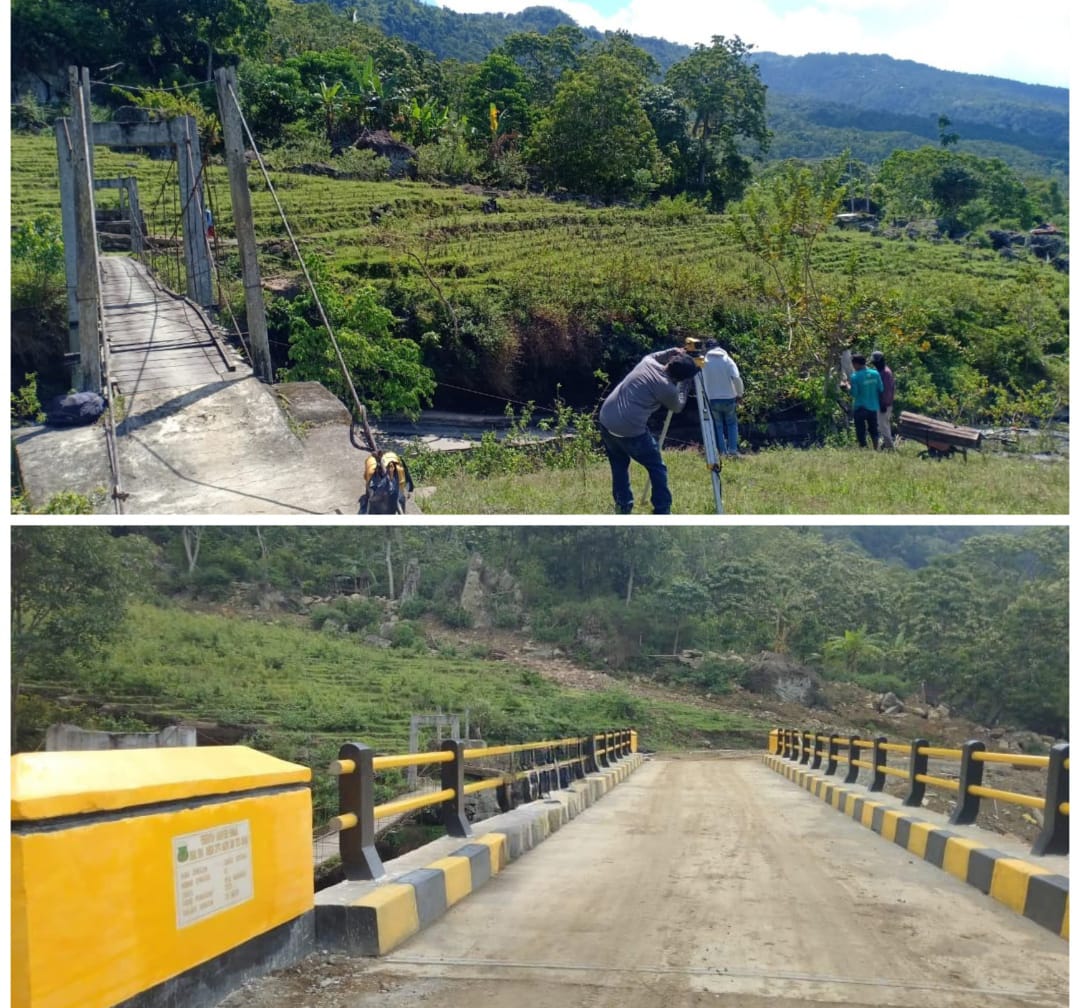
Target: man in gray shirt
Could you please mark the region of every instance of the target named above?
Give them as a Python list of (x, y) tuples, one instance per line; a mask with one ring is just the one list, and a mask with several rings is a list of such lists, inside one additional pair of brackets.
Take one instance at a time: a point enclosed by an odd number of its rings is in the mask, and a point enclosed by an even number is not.
[(651, 484), (651, 500), (654, 514), (671, 514), (672, 497), (668, 486), (667, 473), (658, 444), (647, 428), (648, 420), (657, 408), (664, 407), (673, 412), (680, 412), (686, 404), (690, 381), (697, 372), (697, 363), (679, 347), (648, 354), (639, 362), (602, 403), (599, 414), (599, 424), (602, 441), (611, 468), (613, 497), (618, 514), (631, 514), (634, 502), (629, 476), (630, 460), (636, 461), (648, 471)]

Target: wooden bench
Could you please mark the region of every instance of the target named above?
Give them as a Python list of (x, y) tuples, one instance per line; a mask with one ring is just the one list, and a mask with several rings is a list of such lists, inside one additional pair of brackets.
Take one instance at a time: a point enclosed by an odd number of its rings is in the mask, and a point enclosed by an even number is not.
[(959, 451), (966, 458), (968, 449), (981, 450), (982, 433), (975, 429), (960, 426), (911, 412), (905, 411), (900, 414), (896, 430), (898, 435), (918, 441), (927, 447), (919, 456), (933, 458), (945, 458)]

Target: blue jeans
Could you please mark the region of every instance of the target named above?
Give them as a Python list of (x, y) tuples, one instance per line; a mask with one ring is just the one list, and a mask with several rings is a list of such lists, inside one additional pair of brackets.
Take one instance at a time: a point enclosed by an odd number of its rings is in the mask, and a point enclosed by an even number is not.
[(636, 436), (618, 437), (600, 425), (601, 439), (610, 465), (612, 477), (612, 494), (617, 510), (622, 513), (631, 513), (634, 501), (630, 484), (629, 469), (631, 460), (638, 462), (646, 469), (650, 478), (653, 514), (671, 514), (672, 496), (668, 487), (667, 472), (657, 442), (648, 431)]
[(735, 455), (738, 451), (738, 427), (736, 413), (737, 400), (733, 398), (709, 399), (710, 410), (716, 433), (717, 450), (720, 454)]

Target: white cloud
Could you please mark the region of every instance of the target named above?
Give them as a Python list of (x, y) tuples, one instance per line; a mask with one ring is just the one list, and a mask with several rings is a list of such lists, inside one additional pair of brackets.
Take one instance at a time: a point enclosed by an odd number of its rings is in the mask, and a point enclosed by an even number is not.
[[(951, 70), (1005, 77), (1035, 83), (1068, 86), (1072, 57), (1069, 8), (1065, 0), (1044, 0), (1036, 10), (1001, 0), (744, 0), (737, 4), (706, 4), (699, 0), (631, 0), (610, 16), (601, 15), (598, 8), (580, 0), (545, 0), (570, 15), (577, 23), (605, 30), (621, 29), (685, 44), (708, 43), (713, 35), (738, 36), (757, 50), (793, 55), (817, 52), (883, 53)], [(500, 11), (510, 13), (535, 4), (537, 0), (443, 0), (444, 5), (463, 12)]]

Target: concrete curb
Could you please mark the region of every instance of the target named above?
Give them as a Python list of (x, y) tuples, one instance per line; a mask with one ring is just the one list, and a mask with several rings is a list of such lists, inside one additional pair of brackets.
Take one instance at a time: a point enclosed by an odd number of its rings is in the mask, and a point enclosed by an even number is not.
[(635, 752), (611, 766), (574, 782), (569, 788), (551, 792), (547, 797), (483, 821), (483, 832), (468, 838), (445, 837), (386, 864), (387, 874), (375, 882), (343, 882), (315, 894), (315, 929), (318, 946), (366, 956), (383, 956), (441, 916), (450, 907), (473, 892), (513, 861), (522, 856), (603, 796), (640, 766), (645, 757)]
[(864, 788), (837, 783), (775, 754), (765, 754), (765, 764), (864, 826), (957, 878), (1067, 940), (1069, 879), (1029, 860), (1014, 857), (974, 839), (920, 818), (911, 812), (865, 796), (869, 794)]

